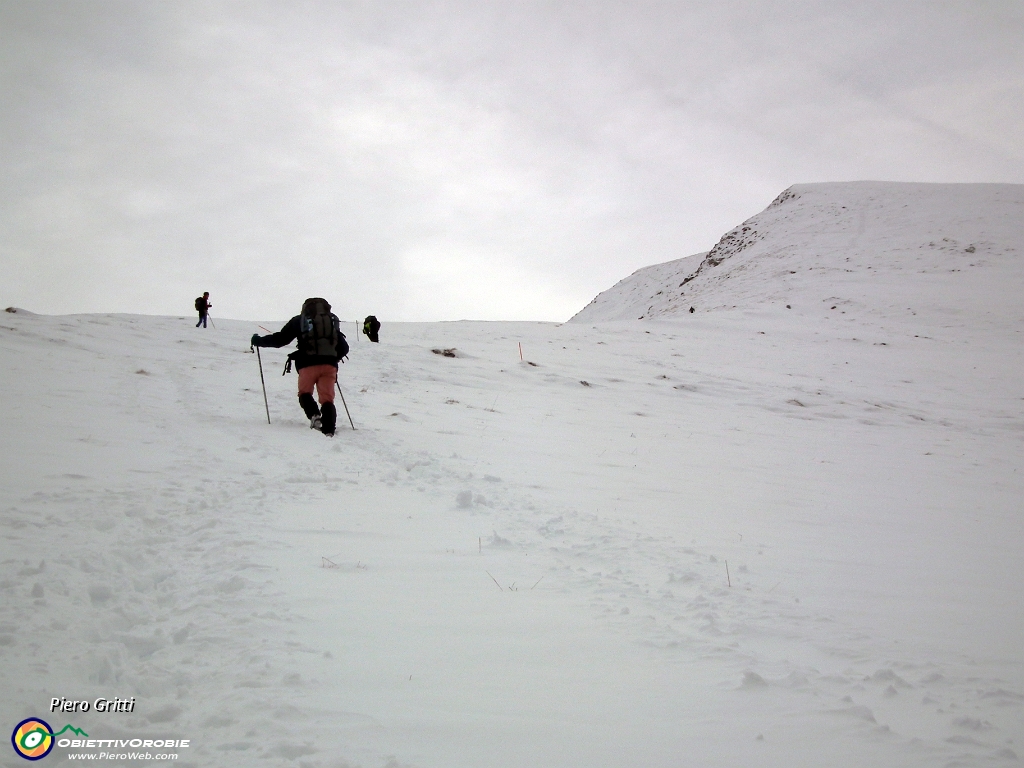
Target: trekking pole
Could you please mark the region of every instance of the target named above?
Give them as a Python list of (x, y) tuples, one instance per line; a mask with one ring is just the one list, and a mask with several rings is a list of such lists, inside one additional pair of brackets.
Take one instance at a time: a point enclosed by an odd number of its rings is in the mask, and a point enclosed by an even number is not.
[(258, 347), (255, 348), (258, 360), (262, 387), (265, 404), (267, 419), (269, 425), (271, 422), (264, 378), (260, 353)]
[(215, 329), (216, 327), (212, 317), (213, 316), (208, 313), (207, 312), (207, 316), (210, 322), (211, 326)]
[(353, 422), (342, 391), (339, 384), (336, 379), (336, 385), (338, 389), (339, 395), (340, 395), (347, 415), (351, 426), (352, 430), (356, 430)]

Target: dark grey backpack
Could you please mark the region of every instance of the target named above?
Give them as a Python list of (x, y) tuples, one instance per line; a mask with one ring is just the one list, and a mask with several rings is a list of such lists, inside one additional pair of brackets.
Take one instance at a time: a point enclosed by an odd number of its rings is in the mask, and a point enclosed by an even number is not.
[(339, 319), (330, 311), (332, 306), (323, 298), (309, 298), (304, 302), (300, 319), (300, 329), (298, 348), (301, 353), (312, 356), (337, 357), (338, 353), (337, 347), (340, 334)]

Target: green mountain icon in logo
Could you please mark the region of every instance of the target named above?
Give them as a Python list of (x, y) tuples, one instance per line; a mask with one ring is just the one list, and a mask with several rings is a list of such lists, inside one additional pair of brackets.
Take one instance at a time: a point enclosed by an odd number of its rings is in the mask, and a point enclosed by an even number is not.
[(53, 733), (54, 737), (59, 736), (64, 733), (70, 730), (73, 733), (79, 736), (88, 738), (88, 734), (83, 731), (83, 730), (76, 728), (69, 724), (66, 724), (63, 729), (58, 732), (54, 734)]

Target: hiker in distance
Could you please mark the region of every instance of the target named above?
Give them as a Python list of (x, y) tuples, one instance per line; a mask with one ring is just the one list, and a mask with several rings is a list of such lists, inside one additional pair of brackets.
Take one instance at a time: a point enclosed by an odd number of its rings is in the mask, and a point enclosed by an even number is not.
[(379, 343), (379, 336), (378, 336), (381, 325), (375, 316), (371, 315), (365, 318), (362, 330), (362, 333), (367, 336), (370, 341), (375, 343)]
[(213, 306), (209, 301), (210, 292), (204, 292), (201, 297), (196, 298), (195, 303), (195, 307), (199, 314), (199, 319), (196, 325), (197, 329), (201, 324), (205, 329), (207, 325), (208, 309)]
[[(324, 298), (307, 298), (300, 314), (290, 319), (279, 332), (264, 336), (252, 335), (251, 346), (280, 348), (298, 339), (297, 350), (288, 356), (287, 373), (293, 361), (298, 373), (298, 400), (313, 429), (317, 429), (327, 436), (334, 436), (337, 416), (334, 400), (339, 361), (349, 353), (349, 346), (341, 330), (337, 316), (331, 313), (331, 306)], [(315, 387), (320, 405), (319, 409), (312, 396)]]

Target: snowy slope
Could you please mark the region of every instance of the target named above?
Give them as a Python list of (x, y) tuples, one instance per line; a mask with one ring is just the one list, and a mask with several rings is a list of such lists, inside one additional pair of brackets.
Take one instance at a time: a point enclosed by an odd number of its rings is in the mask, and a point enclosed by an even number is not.
[[(973, 348), (964, 368), (938, 376), (926, 347), (895, 346), (903, 365), (892, 371), (892, 349), (848, 342), (840, 352), (858, 373), (830, 376), (829, 344), (806, 338), (797, 324), (762, 318), (767, 337), (734, 323), (698, 325), (703, 345), (671, 325), (649, 329), (462, 323), (388, 328), (385, 346), (358, 345), (342, 376), (359, 429), (330, 442), (306, 430), (273, 351), (265, 354), (274, 425), (264, 423), (255, 362), (240, 343), (252, 326), (223, 322), (203, 336), (184, 320), (108, 316), (54, 318), (17, 314), (3, 322), (5, 433), (3, 578), (3, 715), (11, 723), (40, 712), (51, 696), (137, 695), (139, 714), (119, 719), (76, 716), (71, 723), (105, 735), (175, 735), (194, 739), (192, 765), (291, 764), (378, 766), (395, 754), (400, 765), (656, 765), (933, 764), (939, 760), (981, 765), (1007, 756), (1021, 737), (1020, 611), (1020, 394), (994, 366), (997, 358), (1019, 371), (1019, 348), (994, 342), (990, 360)], [(47, 388), (55, 358), (73, 374), (61, 392)], [(461, 350), (455, 359), (430, 353), (444, 346)], [(517, 341), (537, 365), (519, 363)]]
[(572, 319), (585, 322), (680, 316), (693, 307), (696, 311), (789, 305), (814, 314), (851, 309), (881, 318), (903, 319), (914, 313), (952, 317), (972, 315), (1019, 323), (1024, 313), (1018, 294), (1024, 271), (1024, 186), (992, 184), (929, 184), (858, 182), (798, 185), (784, 191), (768, 208), (725, 234), (711, 252), (641, 269), (596, 298)]
[[(814, 268), (758, 286), (738, 269), (728, 281), (759, 300), (734, 310), (605, 323), (385, 323), (380, 346), (356, 340), (340, 379), (356, 426), (329, 440), (308, 430), (295, 399), (295, 376), (281, 377), (286, 350), (262, 350), (272, 424), (267, 425), (256, 359), (246, 344), (257, 324), (216, 320), (217, 329), (197, 330), (190, 318), (0, 314), (0, 431), (5, 445), (0, 487), (0, 723), (42, 716), (57, 730), (69, 723), (97, 738), (189, 738), (176, 764), (194, 766), (451, 767), (512, 766), (985, 766), (1018, 764), (1024, 741), (1024, 579), (1022, 322), (1001, 300), (1024, 289), (1007, 248), (1022, 246), (991, 235), (971, 237), (977, 260), (961, 269), (956, 295), (991, 295), (999, 311), (960, 311), (946, 300), (947, 274), (904, 270), (882, 278)], [(50, 715), (50, 698), (137, 697), (134, 713)], [(899, 307), (899, 275), (921, 282), (919, 300)], [(928, 258), (963, 259), (966, 237), (952, 250), (920, 249)], [(26, 764), (7, 747), (0, 766)]]

